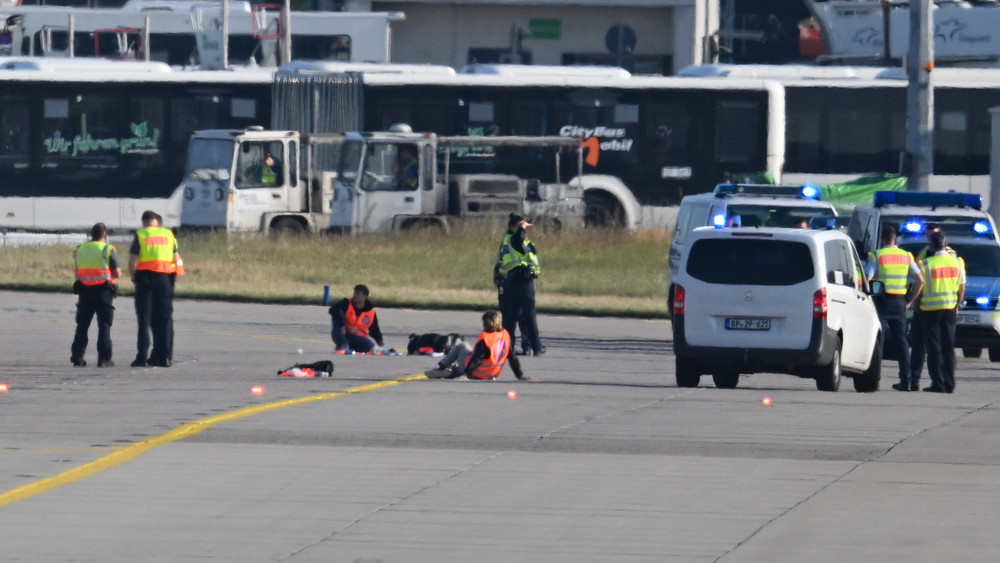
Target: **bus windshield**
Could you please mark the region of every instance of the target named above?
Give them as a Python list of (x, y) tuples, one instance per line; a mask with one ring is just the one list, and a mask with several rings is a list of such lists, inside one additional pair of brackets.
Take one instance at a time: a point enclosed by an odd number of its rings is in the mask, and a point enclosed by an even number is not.
[(189, 147), (187, 169), (184, 177), (188, 179), (211, 180), (229, 180), (232, 167), (234, 152), (234, 144), (232, 140), (216, 139), (205, 139), (193, 138)]

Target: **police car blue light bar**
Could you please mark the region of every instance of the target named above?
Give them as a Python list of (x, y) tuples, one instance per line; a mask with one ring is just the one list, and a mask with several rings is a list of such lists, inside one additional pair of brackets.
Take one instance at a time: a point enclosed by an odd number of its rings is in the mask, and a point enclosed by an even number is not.
[(726, 226), (726, 216), (723, 214), (714, 215), (712, 224), (717, 228), (721, 228)]
[(927, 192), (905, 191), (877, 191), (874, 195), (874, 206), (879, 207), (892, 204), (899, 205), (906, 205), (922, 207), (969, 207), (977, 210), (982, 208), (982, 197), (978, 194), (951, 192)]
[(749, 184), (719, 183), (715, 188), (713, 193), (720, 197), (728, 195), (784, 196), (787, 197), (799, 197), (809, 199), (820, 199), (821, 193), (818, 187), (811, 185), (803, 185), (805, 186), (794, 185)]
[(924, 226), (920, 221), (915, 220), (911, 220), (906, 222), (902, 226), (902, 230), (908, 233), (919, 233), (923, 230)]

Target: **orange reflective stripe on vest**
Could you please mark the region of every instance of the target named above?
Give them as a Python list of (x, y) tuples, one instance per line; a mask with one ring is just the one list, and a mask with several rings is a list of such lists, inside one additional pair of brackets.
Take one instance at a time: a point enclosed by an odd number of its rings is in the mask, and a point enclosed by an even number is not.
[(85, 285), (101, 285), (112, 279), (109, 267), (111, 245), (101, 241), (90, 241), (80, 245), (74, 252), (77, 278)]
[(958, 304), (958, 292), (961, 286), (960, 282), (963, 265), (961, 259), (947, 254), (935, 255), (921, 261), (921, 266), (926, 282), (925, 288), (921, 296), (920, 309), (926, 311), (935, 310), (954, 309)]
[(161, 227), (146, 227), (138, 231), (139, 252), (136, 264), (136, 271), (148, 271), (160, 273), (176, 273), (176, 265), (173, 260), (176, 248), (176, 241), (172, 232), (168, 229)]
[(345, 328), (350, 334), (367, 337), (368, 330), (374, 321), (375, 315), (375, 310), (373, 309), (358, 314), (355, 310), (352, 302), (349, 301), (349, 305), (345, 314)]
[(511, 348), (511, 342), (509, 334), (506, 330), (501, 330), (497, 332), (482, 332), (477, 340), (476, 344), (481, 341), (484, 342), (490, 351), (490, 357), (483, 360), (471, 375), (475, 379), (494, 379), (499, 376), (506, 361)]

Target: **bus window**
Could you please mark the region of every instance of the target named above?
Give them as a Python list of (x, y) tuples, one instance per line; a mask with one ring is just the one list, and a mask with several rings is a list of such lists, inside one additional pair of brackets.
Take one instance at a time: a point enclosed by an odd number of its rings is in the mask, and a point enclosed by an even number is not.
[(71, 194), (74, 187), (91, 183), (107, 186), (105, 190), (114, 190), (114, 186), (120, 183), (120, 177), (116, 171), (120, 169), (121, 159), (120, 145), (125, 129), (122, 125), (122, 103), (117, 95), (96, 92), (88, 88), (74, 91), (64, 96), (43, 99), (42, 134), (41, 179), (61, 194)]

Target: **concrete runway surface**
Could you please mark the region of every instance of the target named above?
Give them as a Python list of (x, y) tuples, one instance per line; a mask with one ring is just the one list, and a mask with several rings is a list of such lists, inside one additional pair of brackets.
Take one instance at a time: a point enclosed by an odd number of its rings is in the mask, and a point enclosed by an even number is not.
[[(768, 374), (745, 376), (736, 390), (716, 390), (707, 376), (696, 390), (675, 387), (668, 321), (542, 316), (539, 321), (548, 354), (522, 359), (534, 382), (517, 382), (509, 370), (496, 382), (430, 381), (417, 376), (437, 361), (427, 357), (333, 356), (326, 307), (177, 301), (175, 367), (131, 369), (136, 331), (131, 299), (120, 298), (113, 333), (117, 368), (96, 368), (95, 326), (85, 368), (70, 366), (75, 296), (0, 291), (0, 382), (8, 386), (0, 399), (0, 560), (22, 562), (250, 561), (341, 562), (563, 562), (676, 561), (695, 562), (996, 561), (1000, 556), (1000, 415), (1000, 365), (982, 359), (961, 359), (955, 395), (894, 392), (895, 362), (885, 362), (881, 392), (858, 395), (847, 380), (839, 393), (819, 393), (811, 380)], [(379, 317), (389, 345), (403, 352), (410, 332), (479, 333), (481, 313), (384, 309)], [(330, 379), (280, 379), (276, 372), (295, 363), (332, 359), (337, 369)]]

